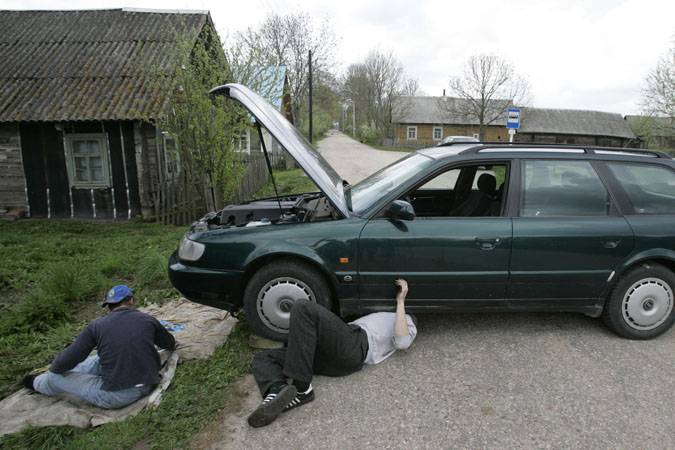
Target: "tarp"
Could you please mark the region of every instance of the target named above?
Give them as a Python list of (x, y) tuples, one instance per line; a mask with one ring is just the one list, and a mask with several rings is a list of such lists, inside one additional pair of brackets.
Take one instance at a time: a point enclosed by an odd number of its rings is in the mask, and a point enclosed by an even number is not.
[(170, 385), (179, 360), (205, 359), (211, 356), (217, 348), (224, 343), (237, 321), (224, 311), (194, 303), (183, 299), (169, 302), (161, 306), (153, 305), (140, 309), (158, 318), (174, 335), (178, 345), (174, 352), (161, 351), (160, 355), (165, 363), (161, 371), (162, 381), (151, 394), (124, 408), (115, 410), (106, 410), (89, 405), (78, 399), (58, 397), (48, 397), (23, 389), (0, 401), (0, 436), (21, 431), (30, 426), (61, 426), (65, 425), (82, 428), (95, 427), (105, 423), (119, 421), (135, 415), (147, 407), (159, 405), (163, 393)]

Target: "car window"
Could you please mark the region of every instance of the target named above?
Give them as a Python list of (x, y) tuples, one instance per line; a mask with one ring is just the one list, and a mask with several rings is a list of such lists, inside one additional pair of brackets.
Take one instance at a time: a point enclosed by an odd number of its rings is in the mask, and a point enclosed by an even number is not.
[(464, 166), (447, 170), (402, 196), (400, 199), (411, 202), (417, 217), (464, 217), (499, 216), (502, 210), (503, 200), (503, 184), (506, 177), (507, 169), (507, 164), (494, 164), (490, 165), (480, 165)]
[(608, 192), (590, 163), (586, 161), (529, 160), (525, 162), (523, 194), (521, 208), (521, 217), (576, 216), (603, 216), (609, 214), (611, 203)]
[(637, 214), (675, 214), (675, 171), (661, 166), (642, 164), (618, 163), (607, 163), (610, 169), (619, 183), (623, 187)]

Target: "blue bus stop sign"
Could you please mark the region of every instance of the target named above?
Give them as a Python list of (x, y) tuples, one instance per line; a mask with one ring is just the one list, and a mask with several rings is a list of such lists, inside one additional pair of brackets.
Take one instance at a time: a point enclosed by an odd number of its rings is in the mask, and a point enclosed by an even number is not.
[(520, 114), (521, 110), (517, 108), (509, 108), (507, 112), (507, 116), (506, 129), (520, 129)]

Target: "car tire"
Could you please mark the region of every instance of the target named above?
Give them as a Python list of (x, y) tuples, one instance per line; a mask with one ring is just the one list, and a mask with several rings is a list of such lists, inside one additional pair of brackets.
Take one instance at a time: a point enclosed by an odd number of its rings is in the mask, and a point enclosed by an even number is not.
[(244, 292), (243, 305), (246, 318), (256, 334), (272, 340), (285, 342), (287, 338), (290, 309), (295, 300), (302, 298), (315, 302), (329, 309), (333, 308), (331, 291), (322, 273), (313, 267), (305, 263), (289, 260), (277, 261), (262, 267), (251, 277)]
[(674, 293), (675, 289), (675, 274), (667, 268), (659, 264), (643, 264), (624, 275), (618, 282), (607, 300), (602, 317), (607, 326), (619, 335), (625, 338), (639, 340), (651, 339), (664, 333), (671, 327), (675, 319)]

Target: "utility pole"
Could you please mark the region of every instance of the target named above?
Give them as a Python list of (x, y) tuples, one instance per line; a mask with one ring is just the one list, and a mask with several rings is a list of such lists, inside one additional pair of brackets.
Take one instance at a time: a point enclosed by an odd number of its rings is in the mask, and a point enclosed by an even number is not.
[(352, 98), (352, 126), (353, 136), (356, 137), (355, 128), (355, 122), (356, 124), (355, 117), (355, 112), (356, 114), (355, 106), (355, 102)]
[(309, 95), (308, 94), (309, 100), (309, 119), (308, 134), (309, 142), (312, 143), (313, 135), (313, 114), (312, 107), (313, 109), (312, 93), (313, 89), (312, 84), (312, 52), (310, 49), (309, 54)]

